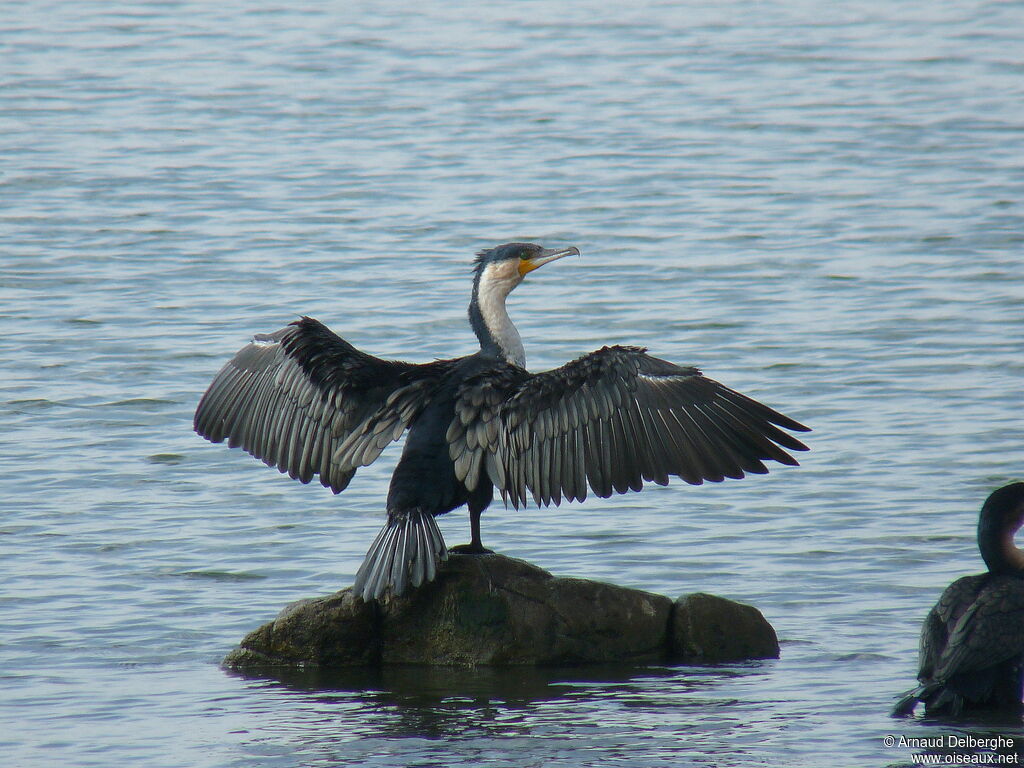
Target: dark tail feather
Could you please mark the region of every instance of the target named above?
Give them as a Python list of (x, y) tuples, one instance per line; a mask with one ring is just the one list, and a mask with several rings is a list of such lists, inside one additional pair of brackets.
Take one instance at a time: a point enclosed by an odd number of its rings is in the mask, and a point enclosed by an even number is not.
[(353, 591), (365, 601), (379, 600), (387, 593), (397, 597), (404, 593), (408, 586), (416, 587), (435, 578), (439, 563), (447, 559), (447, 549), (441, 533), (433, 516), (418, 509), (390, 511), (387, 522), (370, 547), (355, 579)]
[(942, 714), (955, 716), (959, 716), (964, 706), (964, 697), (950, 688), (946, 683), (933, 681), (923, 684), (903, 694), (898, 700), (891, 713), (891, 717), (905, 717), (912, 716), (918, 704), (924, 703), (926, 715)]
[(912, 716), (917, 705), (921, 700), (920, 696), (924, 693), (924, 687), (920, 686), (903, 694), (897, 702), (891, 713), (891, 717), (908, 717)]

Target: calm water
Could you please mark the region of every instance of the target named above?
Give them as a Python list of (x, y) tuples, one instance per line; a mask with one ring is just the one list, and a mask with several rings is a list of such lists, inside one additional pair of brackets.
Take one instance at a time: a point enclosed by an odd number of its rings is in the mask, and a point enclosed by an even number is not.
[[(311, 4), (308, 10), (232, 3), (10, 3), (0, 19), (0, 492), (5, 500), (0, 525), (0, 752), (12, 766), (421, 766), (908, 765), (912, 750), (884, 747), (884, 735), (930, 736), (958, 729), (887, 718), (893, 695), (912, 684), (920, 619), (949, 580), (982, 569), (972, 535), (978, 507), (991, 488), (1024, 476), (1021, 382), (1024, 371), (1024, 7), (1019, 3), (723, 3), (536, 2)], [(715, 668), (595, 669), (504, 674), (488, 670), (249, 679), (224, 673), (217, 663), (240, 638), (293, 600), (348, 586), (380, 521), (393, 454), (362, 472), (342, 496), (292, 482), (245, 456), (191, 435), (191, 412), (214, 372), (249, 337), (310, 313), (373, 354), (419, 360), (469, 353), (475, 344), (464, 318), (471, 253), (511, 238), (578, 246), (584, 254), (534, 274), (511, 301), (534, 370), (552, 367), (608, 342), (637, 343), (758, 397), (815, 428), (803, 466), (720, 486), (663, 488), (551, 510), (492, 508), (483, 519), (487, 544), (562, 574), (601, 579), (672, 595), (704, 590), (758, 605), (782, 637), (780, 661)], [(449, 544), (469, 539), (464, 512), (441, 521)], [(968, 729), (972, 733), (1022, 734), (1018, 724)]]

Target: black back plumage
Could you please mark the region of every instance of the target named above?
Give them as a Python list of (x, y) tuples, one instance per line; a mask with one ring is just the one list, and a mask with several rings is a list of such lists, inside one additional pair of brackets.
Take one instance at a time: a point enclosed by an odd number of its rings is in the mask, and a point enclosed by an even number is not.
[[(694, 484), (767, 472), (764, 461), (798, 464), (786, 450), (804, 451), (806, 446), (783, 430), (807, 431), (803, 425), (708, 378), (694, 367), (681, 367), (648, 355), (639, 347), (607, 346), (551, 371), (533, 374), (504, 356), (476, 300), (488, 266), (513, 269), (502, 278), (517, 283), (529, 269), (516, 272), (519, 261), (536, 257), (538, 265), (578, 250), (549, 251), (529, 244), (509, 244), (477, 257), (470, 315), (482, 349), (469, 357), (418, 364), (380, 359), (360, 351), (312, 318), (303, 318), (272, 334), (258, 336), (222, 368), (199, 403), (194, 422), (196, 432), (214, 442), (226, 440), (304, 483), (316, 476), (336, 493), (344, 489), (360, 466), (368, 465), (407, 429), (412, 430), (389, 493), (389, 519), (360, 570), (356, 589), (368, 600), (431, 579), (444, 552), (439, 530), (423, 521), (464, 502), (469, 504), (475, 544), (479, 544), (479, 514), (490, 502), (494, 486), (516, 509), (530, 498), (543, 505), (587, 498), (588, 489), (600, 497), (641, 489), (645, 480), (665, 484), (672, 475)], [(423, 451), (441, 451), (427, 462)], [(439, 488), (437, 483), (455, 483), (455, 488)], [(430, 568), (417, 558), (432, 557)]]

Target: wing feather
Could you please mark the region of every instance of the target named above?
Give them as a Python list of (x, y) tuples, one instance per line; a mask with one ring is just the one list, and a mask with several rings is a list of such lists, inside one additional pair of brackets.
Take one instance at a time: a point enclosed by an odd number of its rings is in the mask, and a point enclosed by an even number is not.
[(588, 479), (590, 486), (599, 497), (606, 498), (611, 496), (614, 491), (612, 477), (613, 468), (618, 465), (613, 463), (612, 454), (613, 445), (610, 433), (610, 421), (599, 419), (592, 422), (581, 424), (585, 430), (583, 439), (586, 441), (588, 473)]
[(696, 413), (700, 414), (700, 422), (705, 435), (712, 444), (716, 453), (721, 457), (721, 464), (725, 477), (736, 479), (744, 477), (744, 473), (746, 461), (739, 439), (734, 435), (727, 420), (719, 416), (715, 410), (707, 404), (697, 404), (694, 409)]

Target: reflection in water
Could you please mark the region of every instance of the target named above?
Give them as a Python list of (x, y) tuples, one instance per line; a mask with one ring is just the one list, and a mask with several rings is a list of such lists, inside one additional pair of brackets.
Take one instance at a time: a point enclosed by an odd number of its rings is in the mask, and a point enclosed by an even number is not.
[[(575, 750), (598, 749), (633, 760), (632, 746), (638, 739), (669, 756), (677, 751), (682, 739), (705, 743), (708, 751), (746, 753), (753, 748), (740, 737), (742, 704), (716, 694), (727, 681), (750, 680), (752, 692), (774, 662), (750, 663), (715, 667), (630, 667), (605, 665), (547, 668), (458, 668), (405, 666), (325, 670), (277, 668), (229, 674), (248, 682), (250, 694), (260, 693), (266, 717), (259, 739), (266, 738), (265, 729), (277, 730), (307, 759), (366, 761), (370, 765), (388, 751), (387, 740), (400, 739), (406, 760), (443, 760), (445, 765), (471, 764), (473, 750), (508, 749), (513, 739), (520, 765), (547, 765), (552, 759), (550, 738), (571, 739)], [(451, 740), (474, 745), (456, 761), (447, 751)]]
[(683, 676), (693, 669), (713, 669), (717, 677), (757, 672), (743, 666), (705, 668), (637, 667), (618, 665), (595, 665), (564, 667), (448, 667), (397, 665), (378, 668), (351, 668), (331, 669), (270, 667), (254, 671), (226, 670), (230, 674), (250, 680), (274, 681), (293, 691), (319, 693), (331, 691), (358, 694), (381, 702), (413, 706), (451, 700), (490, 702), (497, 701), (507, 704), (526, 704), (569, 697), (581, 687), (622, 685), (641, 680), (675, 680), (682, 691), (694, 691), (713, 683)]

